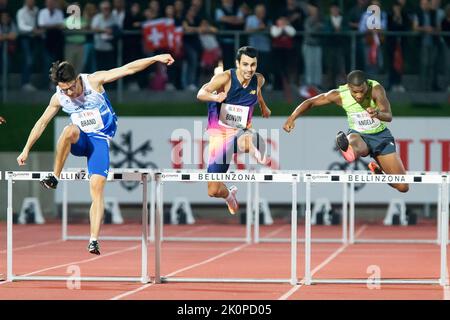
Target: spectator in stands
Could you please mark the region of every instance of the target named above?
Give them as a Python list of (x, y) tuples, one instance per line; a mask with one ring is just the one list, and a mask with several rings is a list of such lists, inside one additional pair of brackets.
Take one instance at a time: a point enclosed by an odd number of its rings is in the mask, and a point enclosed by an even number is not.
[(0, 0), (0, 12), (8, 11), (8, 0)]
[(146, 20), (152, 20), (160, 17), (161, 16), (160, 7), (159, 1), (155, 0), (151, 0), (149, 3), (149, 7), (148, 8), (144, 13)]
[(209, 23), (207, 19), (202, 19), (200, 26), (200, 30), (199, 39), (202, 47), (201, 66), (201, 71), (207, 74), (207, 77), (210, 77), (214, 70), (217, 66), (219, 62), (222, 58), (222, 54), (220, 46), (216, 36), (218, 29)]
[[(447, 85), (447, 91), (450, 92), (450, 35), (445, 35), (447, 36), (443, 36), (444, 41), (445, 61), (445, 82)], [(443, 32), (450, 33), (450, 4), (447, 4), (445, 8), (445, 18), (442, 20), (441, 25), (441, 31)]]
[[(181, 83), (180, 79), (182, 75), (181, 69), (183, 56), (182, 57), (183, 53), (181, 49), (181, 46), (177, 45), (175, 39), (175, 35), (173, 41), (174, 46), (167, 51), (174, 57), (175, 61), (171, 66), (171, 68), (165, 68), (164, 72), (166, 72), (168, 77), (165, 89), (169, 91), (173, 91), (177, 89), (181, 89)], [(167, 5), (165, 8), (165, 18), (172, 20), (176, 28), (182, 26), (183, 21), (179, 21), (175, 16), (175, 10), (174, 5)]]
[(22, 8), (18, 10), (16, 17), (18, 32), (21, 33), (18, 40), (20, 46), (22, 59), (21, 64), (22, 69), (21, 76), (21, 80), (22, 90), (27, 91), (35, 91), (36, 89), (31, 82), (31, 74), (33, 69), (34, 61), (39, 40), (41, 40), (40, 36), (43, 32), (37, 26), (37, 18), (39, 10), (37, 6), (35, 6), (35, 0), (24, 0), (24, 4)]
[(113, 8), (114, 8), (112, 12), (113, 15), (119, 28), (122, 29), (124, 28), (124, 21), (126, 13), (125, 6), (125, 1), (123, 0), (114, 0), (113, 4)]
[(417, 13), (413, 22), (413, 29), (418, 32), (422, 33), (421, 41), (420, 62), (421, 66), (420, 71), (421, 88), (426, 91), (432, 90), (435, 91), (439, 91), (437, 75), (434, 69), (436, 62), (438, 52), (434, 49), (439, 45), (439, 37), (435, 35), (437, 30), (437, 16), (436, 11), (431, 9), (431, 4), (429, 0), (420, 0), (420, 9)]
[[(139, 34), (128, 34), (123, 37), (123, 45), (126, 50), (123, 50), (125, 64), (141, 58), (143, 57), (142, 42), (142, 36), (139, 32)], [(126, 10), (123, 24), (123, 29), (127, 31), (140, 31), (142, 27), (142, 23), (144, 22), (144, 17), (141, 12), (141, 5), (137, 2), (133, 2), (130, 7)], [(125, 80), (130, 91), (139, 91), (141, 85), (145, 85), (144, 82), (145, 81), (142, 76), (145, 73), (140, 73), (127, 77)]]
[[(88, 73), (94, 73), (97, 69), (94, 42), (94, 37), (92, 33), (86, 35), (86, 41), (84, 45), (83, 54), (83, 59), (82, 68), (83, 72)], [(84, 7), (82, 16), (84, 21), (84, 26), (83, 30), (92, 31), (91, 24), (92, 26), (92, 21), (94, 17), (97, 13), (97, 8), (95, 4), (87, 2)]]
[(254, 32), (255, 34), (250, 35), (248, 38), (248, 45), (257, 49), (259, 54), (258, 63), (258, 70), (265, 76), (266, 82), (265, 89), (271, 89), (272, 85), (270, 82), (271, 81), (270, 70), (271, 60), (270, 62), (271, 42), (270, 38), (267, 32), (271, 28), (271, 23), (267, 17), (266, 12), (266, 8), (264, 4), (257, 4), (254, 9), (254, 14), (247, 17), (245, 30), (249, 32)]
[[(83, 34), (72, 34), (66, 36), (65, 41), (65, 60), (71, 62), (77, 72), (81, 72), (83, 67), (84, 45), (86, 42), (86, 36)], [(75, 23), (78, 23), (73, 20), (78, 18), (71, 15), (74, 13), (70, 13), (70, 14), (65, 20), (65, 25), (68, 30), (72, 30)], [(86, 26), (86, 22), (84, 18), (80, 16), (80, 26), (83, 30)], [(72, 4), (80, 7), (80, 3), (76, 2)]]
[[(437, 57), (434, 64), (433, 68), (436, 73), (438, 78), (442, 74), (445, 79), (445, 70), (442, 69), (442, 61), (445, 61), (445, 46), (443, 38), (439, 36), (437, 49)], [(437, 24), (436, 29), (439, 33), (441, 30), (442, 21), (445, 19), (445, 12), (443, 8), (441, 8), (441, 0), (431, 0), (431, 8), (436, 11), (436, 22)], [(438, 82), (438, 88), (435, 88), (439, 91), (443, 89)]]
[[(245, 21), (244, 20), (244, 14), (240, 11), (238, 7), (233, 0), (221, 0), (221, 6), (216, 9), (215, 14), (215, 20), (219, 27), (219, 30), (227, 31), (238, 30), (238, 31), (243, 30)], [(235, 64), (235, 41), (233, 35), (222, 35), (219, 39), (221, 45), (224, 62), (224, 69), (234, 68)]]
[[(207, 15), (205, 6), (203, 4), (203, 0), (191, 0), (191, 7), (196, 7), (198, 12), (198, 15), (202, 21), (207, 19), (208, 15)], [(208, 25), (210, 25), (209, 23), (208, 21)]]
[(92, 30), (96, 33), (94, 37), (94, 44), (96, 55), (97, 67), (101, 70), (108, 70), (117, 65), (115, 50), (114, 35), (118, 27), (117, 22), (112, 14), (112, 9), (109, 1), (102, 1), (100, 5), (100, 13), (94, 16), (91, 26)]
[(345, 36), (340, 35), (345, 29), (344, 17), (341, 15), (340, 8), (337, 2), (333, 2), (329, 8), (330, 12), (324, 23), (324, 31), (325, 31), (331, 34), (324, 39), (326, 46), (326, 53), (328, 85), (329, 89), (338, 87), (338, 86), (346, 81), (345, 41)]
[[(360, 21), (362, 17), (366, 10), (368, 4), (368, 0), (356, 0), (356, 4), (351, 8), (345, 18), (347, 22), (348, 29), (351, 31), (359, 31), (359, 27)], [(355, 68), (360, 70), (364, 69), (364, 48), (363, 41), (358, 40), (356, 43), (356, 64)], [(350, 40), (347, 44), (350, 45)]]
[[(406, 39), (402, 36), (396, 36), (388, 36), (386, 40), (389, 68), (388, 90), (391, 90), (395, 92), (405, 92), (405, 88), (402, 84), (402, 79), (404, 60), (404, 56)], [(399, 0), (392, 5), (392, 9), (388, 16), (388, 31), (395, 31), (399, 32), (410, 31), (412, 23), (406, 11)]]
[(182, 25), (183, 19), (184, 21), (185, 9), (184, 2), (181, 0), (177, 0), (175, 1), (174, 2), (174, 11), (175, 21), (176, 25)]
[[(0, 11), (0, 51), (3, 55), (4, 45), (7, 48), (8, 56), (15, 54), (16, 45), (15, 41), (17, 37), (17, 28), (15, 24), (12, 20), (10, 14), (6, 11)], [(4, 68), (8, 69), (8, 65), (3, 67), (3, 59), (1, 59), (0, 66), (0, 74)], [(6, 84), (1, 84), (4, 85)]]
[(244, 24), (248, 16), (250, 16), (252, 14), (252, 10), (248, 4), (246, 3), (248, 2), (243, 2), (239, 7), (239, 12), (243, 13), (242, 14), (242, 17), (244, 21)]
[(369, 10), (364, 13), (360, 21), (359, 30), (360, 32), (365, 34), (365, 37), (362, 39), (364, 48), (365, 71), (372, 76), (380, 73), (383, 67), (384, 63), (382, 48), (384, 42), (384, 38), (381, 32), (387, 28), (387, 13), (382, 10), (380, 0), (371, 0), (370, 4), (379, 8), (380, 12), (380, 18), (379, 25), (369, 23), (373, 20), (373, 11)]
[(319, 12), (318, 4), (314, 1), (310, 1), (308, 5), (308, 15), (305, 21), (304, 28), (306, 32), (303, 45), (303, 52), (305, 64), (304, 66), (305, 74), (305, 85), (314, 87), (320, 90), (322, 87), (322, 74), (323, 70), (322, 65), (322, 51), (321, 36), (313, 33), (322, 32), (324, 27)]
[(442, 7), (441, 9), (441, 0), (431, 0), (431, 6), (432, 10), (435, 10), (436, 12), (437, 17), (436, 17), (438, 25), (438, 27), (440, 27), (442, 22), (445, 18), (445, 11)]
[(271, 26), (270, 31), (272, 39), (272, 59), (274, 74), (274, 89), (283, 89), (286, 101), (292, 101), (292, 95), (290, 85), (290, 76), (294, 70), (293, 67), (292, 58), (295, 54), (294, 44), (294, 38), (297, 31), (290, 24), (287, 17), (279, 17), (274, 25)]
[[(302, 48), (303, 44), (303, 37), (301, 33), (304, 31), (304, 23), (306, 16), (306, 11), (304, 11), (300, 5), (298, 5), (296, 0), (286, 0), (286, 4), (282, 8), (281, 13), (277, 16), (283, 16), (287, 18), (290, 24), (296, 30), (296, 34), (294, 43), (294, 47), (295, 55), (292, 62), (293, 68), (297, 71), (295, 75), (295, 84), (298, 85), (300, 84), (300, 79), (299, 75), (303, 74), (303, 63), (304, 65)], [(306, 4), (302, 1), (301, 3), (306, 9)]]
[[(57, 7), (57, 0), (46, 0), (46, 8), (40, 9), (38, 16), (38, 26), (44, 30), (44, 53), (43, 74), (45, 81), (44, 83), (48, 83), (48, 71), (51, 66), (51, 63), (55, 61), (62, 61), (64, 57), (64, 36), (63, 31), (65, 24), (63, 11)], [(49, 86), (52, 90), (54, 85), (50, 82)]]
[(196, 7), (191, 6), (186, 13), (183, 23), (184, 36), (183, 38), (184, 58), (182, 70), (182, 88), (193, 92), (198, 90), (198, 74), (200, 55), (202, 48), (199, 38), (200, 26), (201, 21)]

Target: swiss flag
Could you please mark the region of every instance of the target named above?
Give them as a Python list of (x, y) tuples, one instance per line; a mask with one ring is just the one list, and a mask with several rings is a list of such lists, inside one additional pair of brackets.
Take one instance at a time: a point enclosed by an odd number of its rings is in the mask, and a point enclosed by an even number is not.
[(176, 27), (173, 22), (172, 24), (171, 24), (167, 26), (168, 48), (175, 56), (179, 56), (182, 54), (183, 40), (183, 28), (180, 26)]
[(143, 25), (143, 35), (144, 39), (145, 47), (148, 51), (154, 51), (160, 49), (170, 50), (172, 52), (176, 55), (181, 53), (182, 47), (183, 30), (181, 26), (180, 27), (176, 27), (173, 19), (167, 18), (160, 18), (158, 19), (150, 20)]
[(160, 49), (164, 49), (168, 48), (167, 25), (167, 21), (172, 19), (161, 18), (157, 19), (151, 20), (143, 24), (143, 29), (144, 45), (146, 50), (151, 52)]

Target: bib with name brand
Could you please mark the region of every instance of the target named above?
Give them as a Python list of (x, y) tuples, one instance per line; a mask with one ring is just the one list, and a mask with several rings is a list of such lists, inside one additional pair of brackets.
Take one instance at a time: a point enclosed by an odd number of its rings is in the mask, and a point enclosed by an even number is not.
[(99, 131), (104, 128), (104, 125), (99, 109), (92, 109), (88, 110), (75, 113), (71, 114), (71, 119), (73, 123), (79, 127), (82, 131), (86, 133), (90, 133)]
[(379, 119), (375, 118), (371, 118), (368, 112), (367, 111), (363, 111), (361, 112), (357, 112), (351, 113), (349, 114), (353, 121), (355, 130), (361, 132), (368, 131), (376, 129), (380, 126), (381, 123)]
[(219, 120), (219, 125), (228, 128), (242, 128), (240, 129), (246, 128), (247, 124), (249, 108), (244, 106), (230, 104), (222, 103), (220, 111)]

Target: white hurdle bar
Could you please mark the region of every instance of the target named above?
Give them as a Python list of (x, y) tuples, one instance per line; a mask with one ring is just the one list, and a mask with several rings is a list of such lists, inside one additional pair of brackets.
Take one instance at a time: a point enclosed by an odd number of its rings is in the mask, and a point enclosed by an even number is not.
[[(317, 243), (344, 243), (344, 244), (348, 242), (347, 236), (348, 232), (348, 207), (349, 203), (348, 198), (348, 194), (349, 184), (343, 184), (342, 211), (342, 218), (341, 222), (342, 228), (342, 234), (340, 238), (315, 238), (311, 239), (312, 242)], [(255, 206), (256, 210), (254, 224), (254, 243), (283, 243), (291, 241), (289, 238), (285, 238), (273, 237), (275, 238), (260, 237), (259, 234), (260, 225), (258, 212), (259, 206), (257, 205), (259, 201), (259, 192), (258, 183), (256, 183), (256, 188), (254, 198)], [(284, 170), (280, 172), (287, 173), (297, 173), (301, 178), (307, 171), (300, 171)], [(329, 173), (335, 171), (309, 171), (307, 172), (324, 173)], [(306, 240), (300, 238), (296, 241), (302, 243)], [(259, 171), (262, 172), (267, 172), (265, 171)]]
[[(37, 281), (105, 281), (128, 282), (136, 282), (147, 283), (151, 280), (148, 274), (148, 218), (147, 193), (148, 173), (124, 172), (115, 171), (109, 174), (106, 181), (141, 181), (143, 188), (142, 223), (141, 248), (141, 277), (115, 276), (93, 276), (89, 277), (59, 276), (37, 276), (15, 275), (13, 271), (13, 183), (16, 181), (37, 181), (53, 173), (51, 172), (40, 172), (18, 171), (16, 172), (4, 172), (8, 182), (7, 230), (7, 281), (22, 281), (26, 280)], [(59, 178), (62, 181), (88, 180), (88, 176), (78, 171), (63, 171)]]
[(429, 184), (438, 184), (442, 185), (441, 192), (441, 210), (438, 217), (441, 221), (440, 226), (440, 275), (439, 279), (376, 279), (375, 282), (381, 284), (438, 284), (442, 286), (448, 285), (447, 264), (447, 254), (449, 214), (449, 178), (446, 174), (438, 175), (385, 175), (361, 174), (343, 174), (305, 174), (304, 177), (306, 183), (305, 238), (305, 273), (303, 283), (309, 285), (316, 283), (343, 283), (347, 284), (360, 283), (370, 283), (368, 279), (313, 279), (311, 272), (311, 239), (310, 235), (311, 231), (311, 183), (379, 183), (384, 184), (388, 183)]
[[(154, 220), (152, 219), (154, 216), (155, 198), (154, 193), (155, 187), (154, 174), (154, 170), (150, 169), (112, 169), (109, 171), (113, 174), (114, 172), (125, 173), (123, 172), (132, 173), (146, 173), (150, 184), (150, 201), (149, 205), (150, 209), (149, 229), (150, 233), (148, 238), (149, 242), (154, 240)], [(73, 240), (88, 240), (91, 238), (87, 235), (70, 235), (68, 228), (68, 207), (69, 203), (68, 199), (69, 187), (69, 182), (66, 180), (62, 182), (62, 222), (61, 220), (62, 228), (62, 241)], [(141, 236), (124, 236), (102, 235), (98, 238), (101, 240), (118, 241), (137, 241), (141, 240)], [(68, 168), (67, 171), (71, 171), (78, 172), (85, 171), (85, 169), (75, 168)]]
[[(155, 261), (155, 283), (180, 282), (201, 282), (240, 283), (289, 283), (293, 285), (297, 284), (297, 187), (300, 180), (299, 174), (271, 174), (257, 173), (249, 171), (237, 171), (226, 173), (212, 173), (172, 172), (168, 173), (164, 172), (156, 174), (156, 204)], [(211, 181), (234, 182), (285, 183), (290, 183), (292, 187), (291, 233), (291, 274), (289, 279), (223, 278), (178, 278), (161, 276), (161, 252), (162, 230), (162, 215), (163, 201), (161, 192), (163, 183), (168, 182), (208, 182)], [(249, 219), (249, 213), (246, 218)]]

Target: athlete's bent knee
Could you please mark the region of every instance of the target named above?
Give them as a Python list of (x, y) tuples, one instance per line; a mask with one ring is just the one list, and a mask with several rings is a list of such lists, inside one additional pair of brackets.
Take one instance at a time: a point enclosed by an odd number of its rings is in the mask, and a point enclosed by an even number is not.
[(79, 130), (77, 126), (73, 125), (69, 125), (65, 127), (63, 133), (63, 137), (64, 139), (72, 141), (78, 138)]
[(238, 148), (240, 152), (244, 153), (248, 153), (250, 150), (250, 142), (248, 137), (243, 137), (243, 138), (238, 140)]
[(218, 197), (219, 195), (219, 187), (217, 186), (208, 186), (208, 196), (211, 197)]
[(401, 184), (397, 185), (396, 189), (400, 192), (405, 193), (409, 191), (409, 185), (407, 184)]

